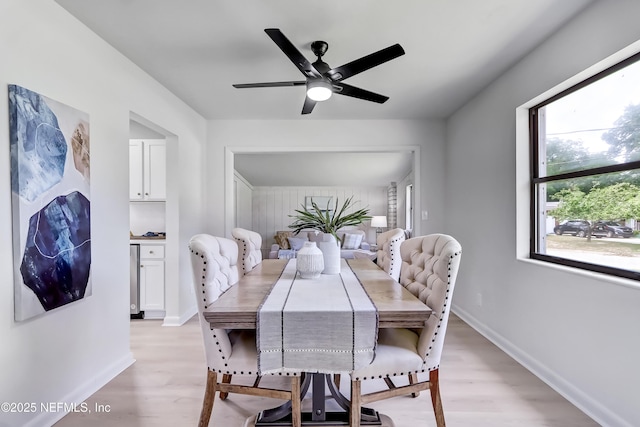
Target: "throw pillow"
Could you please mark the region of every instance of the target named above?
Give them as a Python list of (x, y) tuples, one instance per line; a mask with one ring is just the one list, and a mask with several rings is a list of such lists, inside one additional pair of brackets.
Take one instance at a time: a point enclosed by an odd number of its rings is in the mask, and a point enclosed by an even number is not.
[(307, 241), (307, 239), (294, 237), (289, 237), (288, 240), (289, 244), (291, 248), (292, 249), (297, 251), (301, 249), (306, 241)]
[(359, 234), (345, 233), (343, 240), (343, 246), (342, 244), (343, 249), (357, 249), (359, 248), (363, 238), (362, 234)]
[(292, 235), (292, 231), (277, 231), (275, 237), (274, 235), (274, 239), (281, 249), (290, 249), (288, 238)]

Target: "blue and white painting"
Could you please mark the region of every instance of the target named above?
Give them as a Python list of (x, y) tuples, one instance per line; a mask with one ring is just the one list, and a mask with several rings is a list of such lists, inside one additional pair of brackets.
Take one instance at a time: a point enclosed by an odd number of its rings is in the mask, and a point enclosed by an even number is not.
[(9, 85), (9, 118), (14, 247), (15, 320), (22, 321), (91, 295), (90, 170), (89, 118), (87, 114), (17, 85)]

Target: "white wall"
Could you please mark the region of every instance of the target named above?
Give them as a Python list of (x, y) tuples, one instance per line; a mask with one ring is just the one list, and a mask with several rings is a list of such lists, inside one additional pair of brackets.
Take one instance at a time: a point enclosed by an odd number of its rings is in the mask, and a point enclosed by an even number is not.
[[(305, 205), (306, 196), (333, 196), (333, 204), (337, 199), (339, 207), (349, 197), (353, 197), (354, 206), (346, 212), (368, 207), (371, 215), (384, 215), (386, 211), (387, 193), (386, 187), (280, 187), (254, 187), (253, 196), (253, 230), (262, 235), (264, 255), (268, 256), (269, 249), (274, 242), (275, 231), (284, 231), (291, 230), (287, 227), (294, 221), (289, 215), (295, 215), (295, 211)], [(370, 230), (368, 221), (358, 227), (367, 233), (367, 242), (373, 243), (375, 239), (375, 230)]]
[[(130, 112), (136, 113), (167, 130), (169, 149), (168, 158), (174, 159), (168, 170), (171, 179), (167, 203), (174, 202), (167, 216), (168, 224), (167, 255), (181, 260), (166, 271), (174, 286), (166, 297), (173, 298), (167, 310), (178, 318), (195, 304), (189, 291), (191, 280), (186, 248), (188, 239), (202, 225), (202, 145), (205, 140), (206, 122), (182, 102), (92, 33), (51, 0), (3, 0), (0, 4), (0, 100), (0, 166), (0, 193), (3, 197), (0, 209), (0, 299), (0, 402), (81, 402), (133, 361), (129, 348), (128, 238), (129, 220), (128, 182), (127, 168)], [(13, 264), (12, 260), (8, 125), (7, 84), (17, 84), (90, 114), (92, 243), (92, 296), (19, 324), (13, 320)], [(38, 413), (0, 414), (0, 426), (48, 426), (63, 413)]]
[(240, 173), (234, 172), (234, 190), (235, 212), (235, 216), (234, 227), (244, 228), (251, 230), (253, 225), (252, 223), (253, 213), (253, 187)]
[[(524, 132), (516, 133), (516, 108), (639, 39), (640, 2), (633, 0), (599, 0), (448, 119), (446, 156), (447, 208), (446, 229), (461, 241), (463, 256), (454, 302), (454, 311), (558, 390), (604, 426), (640, 426), (640, 409), (638, 405), (640, 374), (638, 359), (640, 352), (640, 286), (635, 282), (609, 279), (595, 274), (581, 274), (569, 268), (559, 268), (537, 262), (518, 260), (516, 254), (526, 253), (528, 234), (527, 161), (527, 156), (526, 119)], [(516, 170), (516, 159), (520, 159), (520, 169)]]
[(302, 118), (298, 120), (274, 121), (213, 120), (208, 123), (207, 170), (208, 174), (207, 181), (212, 184), (206, 187), (208, 205), (207, 209), (209, 217), (208, 228), (212, 234), (229, 235), (230, 231), (225, 229), (225, 220), (233, 213), (226, 213), (224, 203), (226, 189), (219, 184), (225, 181), (225, 157), (230, 151), (244, 149), (258, 150), (264, 146), (265, 150), (285, 147), (294, 151), (303, 149), (337, 151), (353, 148), (361, 149), (419, 147), (420, 170), (414, 172), (419, 179), (420, 192), (417, 196), (418, 200), (430, 212), (429, 221), (419, 221), (422, 233), (442, 231), (444, 223), (444, 123), (439, 120), (424, 121), (408, 120), (362, 121), (347, 121), (343, 120), (327, 121)]

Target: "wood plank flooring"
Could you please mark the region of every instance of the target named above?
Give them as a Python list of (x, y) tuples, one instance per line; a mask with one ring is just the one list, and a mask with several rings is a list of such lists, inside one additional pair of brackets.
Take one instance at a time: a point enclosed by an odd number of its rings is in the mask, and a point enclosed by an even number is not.
[[(57, 423), (56, 427), (116, 426), (141, 427), (197, 426), (203, 396), (206, 373), (199, 322), (194, 318), (181, 327), (161, 327), (161, 321), (149, 320), (135, 320), (131, 322), (131, 348), (137, 362), (87, 400), (90, 409), (97, 404), (109, 408), (109, 412), (71, 413)], [(573, 405), (452, 314), (448, 328), (440, 371), (441, 391), (447, 425), (461, 427), (587, 427), (599, 426)], [(422, 392), (418, 398), (403, 396), (369, 405), (394, 420), (384, 425), (400, 427), (435, 427), (435, 421), (428, 392)], [(224, 427), (242, 426), (261, 409), (281, 404), (279, 400), (231, 394), (225, 402), (216, 399), (210, 425)], [(385, 388), (383, 381), (370, 380), (363, 383), (364, 391), (378, 387)], [(277, 377), (265, 377), (263, 384), (277, 385), (281, 379)], [(348, 394), (348, 376), (343, 375), (341, 390)], [(304, 398), (303, 409), (310, 406), (309, 398)]]

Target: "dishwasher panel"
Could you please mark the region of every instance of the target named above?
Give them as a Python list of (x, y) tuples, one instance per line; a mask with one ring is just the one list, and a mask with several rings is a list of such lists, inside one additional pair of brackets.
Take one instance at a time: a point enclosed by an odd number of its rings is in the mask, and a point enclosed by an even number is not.
[(141, 312), (140, 311), (140, 244), (131, 244), (130, 247), (130, 313), (132, 317), (140, 316)]

